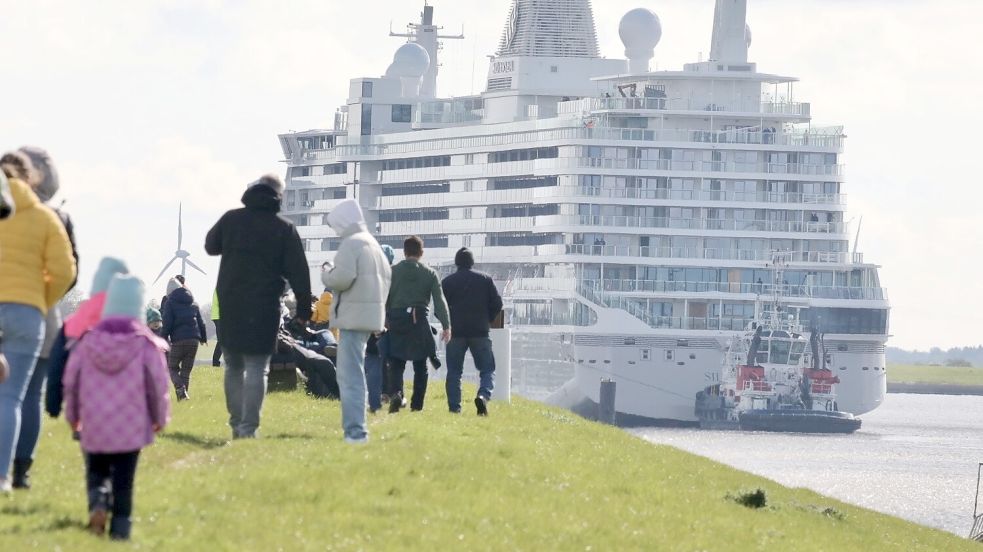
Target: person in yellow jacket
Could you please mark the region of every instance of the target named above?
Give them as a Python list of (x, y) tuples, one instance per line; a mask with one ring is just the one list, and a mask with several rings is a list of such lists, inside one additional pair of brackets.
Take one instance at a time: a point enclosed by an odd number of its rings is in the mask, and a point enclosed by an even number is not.
[[(333, 298), (333, 294), (326, 288), (315, 304), (311, 321), (313, 325), (314, 329), (327, 329), (330, 322), (330, 315)], [(337, 343), (338, 337), (338, 329), (330, 329), (331, 332)]]
[(70, 242), (66, 230), (56, 214), (42, 203), (31, 188), (35, 182), (33, 165), (27, 156), (19, 152), (5, 154), (0, 160), (0, 167), (9, 181), (10, 192), (16, 211), (14, 215), (0, 221), (0, 331), (4, 336), (0, 349), (9, 364), (10, 376), (0, 386), (0, 493), (9, 493), (11, 489), (10, 467), (19, 430), (20, 414), (26, 387), (31, 377), (44, 338), (45, 326), (44, 319), (48, 310), (54, 307), (75, 279), (76, 269)]

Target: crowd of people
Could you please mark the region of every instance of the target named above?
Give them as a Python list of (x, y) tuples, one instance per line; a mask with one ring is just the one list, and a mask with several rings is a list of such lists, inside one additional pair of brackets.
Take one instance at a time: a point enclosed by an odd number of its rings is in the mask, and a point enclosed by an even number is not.
[[(191, 376), (199, 346), (207, 344), (208, 337), (201, 310), (182, 275), (170, 279), (159, 309), (147, 305), (146, 286), (120, 258), (101, 258), (87, 297), (64, 322), (57, 304), (76, 283), (79, 261), (71, 219), (48, 203), (59, 189), (59, 177), (46, 151), (27, 146), (0, 159), (0, 494), (31, 487), (30, 473), (41, 428), (42, 406), (54, 418), (63, 412), (82, 448), (90, 531), (116, 539), (130, 538), (134, 479), (141, 450), (151, 444), (170, 419), (172, 386), (177, 401), (190, 400)], [(389, 413), (423, 410), (429, 378), (428, 363), (438, 370), (441, 366), (430, 320), (431, 307), (440, 326), (439, 337), (446, 347), (448, 410), (461, 413), (461, 380), (466, 352), (470, 351), (481, 380), (474, 402), (477, 415), (486, 416), (494, 388), (495, 361), (489, 336), (490, 324), (502, 310), (502, 300), (490, 276), (474, 271), (474, 255), (464, 247), (456, 255), (457, 272), (443, 279), (423, 262), (424, 240), (411, 235), (403, 243), (404, 260), (395, 264), (395, 251), (369, 234), (360, 205), (352, 199), (339, 203), (326, 222), (342, 239), (333, 262), (321, 266), (322, 295), (312, 296), (308, 262), (296, 226), (279, 215), (285, 186), (277, 176), (267, 175), (249, 184), (242, 198), (243, 207), (226, 212), (205, 236), (205, 251), (222, 258), (210, 315), (217, 331), (213, 366), (224, 366), (224, 389), (232, 440), (258, 438), (271, 361), (283, 322), (282, 299), (288, 285), (297, 301), (288, 326), (323, 330), (334, 354), (344, 442), (354, 444), (368, 443), (366, 413), (379, 411), (387, 401)], [(407, 362), (413, 366), (413, 388), (407, 403), (402, 382)]]

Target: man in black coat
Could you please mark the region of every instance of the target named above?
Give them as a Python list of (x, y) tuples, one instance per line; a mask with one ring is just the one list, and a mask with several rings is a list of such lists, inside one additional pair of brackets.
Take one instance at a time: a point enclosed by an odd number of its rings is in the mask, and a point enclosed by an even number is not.
[[(285, 289), (285, 282), (289, 283), (297, 297), (311, 297), (309, 268), (302, 243), (294, 224), (277, 215), (281, 207), (284, 186), (277, 176), (267, 175), (249, 185), (242, 198), (243, 208), (228, 211), (206, 235), (205, 249), (209, 255), (222, 255), (217, 285), (217, 292), (222, 311), (222, 322), (218, 339), (226, 357), (225, 388), (227, 406), (234, 438), (251, 438), (256, 436), (266, 389), (270, 358), (275, 351), (280, 318), (280, 298)], [(297, 309), (297, 318), (302, 321), (310, 319), (311, 307), (308, 301), (299, 301)]]
[(450, 412), (461, 412), (461, 379), (465, 354), (469, 349), (480, 376), (480, 384), (475, 403), (478, 415), (487, 416), (487, 404), (490, 399), (494, 386), (495, 361), (489, 336), (490, 323), (496, 318), (503, 306), (502, 299), (491, 277), (486, 274), (472, 270), (474, 263), (473, 253), (465, 247), (456, 252), (455, 261), (458, 271), (442, 280), (442, 288), (450, 312), (452, 335), (446, 347), (447, 375), (445, 384)]

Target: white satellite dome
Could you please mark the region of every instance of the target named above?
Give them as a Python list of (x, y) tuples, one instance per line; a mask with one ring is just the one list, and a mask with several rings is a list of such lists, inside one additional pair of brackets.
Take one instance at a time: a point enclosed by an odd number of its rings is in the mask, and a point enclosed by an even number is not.
[(752, 35), (750, 27), (747, 23), (745, 29), (745, 37), (746, 47), (750, 48), (752, 41)]
[(628, 71), (633, 74), (649, 72), (649, 62), (654, 56), (654, 49), (662, 37), (662, 29), (659, 17), (650, 10), (643, 8), (637, 8), (627, 12), (622, 18), (619, 24), (619, 35), (625, 47), (625, 54), (628, 59)]
[(429, 67), (431, 62), (430, 57), (426, 49), (414, 42), (409, 42), (402, 45), (396, 50), (392, 63), (387, 71), (386, 75), (393, 77), (418, 78), (422, 77)]
[(662, 30), (660, 19), (656, 14), (646, 8), (637, 8), (629, 11), (623, 16), (619, 24), (619, 35), (627, 51), (636, 50), (651, 50), (657, 45), (661, 38)]

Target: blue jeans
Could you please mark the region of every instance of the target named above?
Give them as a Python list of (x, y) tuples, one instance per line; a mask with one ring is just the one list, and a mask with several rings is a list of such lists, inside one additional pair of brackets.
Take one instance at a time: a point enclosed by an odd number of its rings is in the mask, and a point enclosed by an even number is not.
[(235, 437), (255, 437), (260, 424), (261, 412), (267, 389), (267, 381), (271, 355), (249, 355), (223, 349), (226, 360), (224, 383), (227, 407), (230, 417), (229, 423)]
[(36, 363), (34, 372), (29, 382), (21, 410), (21, 426), (14, 456), (15, 460), (33, 460), (42, 425), (42, 394), (47, 374), (49, 359), (45, 358), (39, 358)]
[(381, 408), (381, 397), (383, 381), (383, 358), (379, 355), (366, 354), (365, 359), (365, 376), (368, 393), (368, 400), (369, 408), (374, 411)]
[(10, 377), (0, 385), (0, 479), (7, 479), (20, 432), (22, 406), (43, 341), (45, 329), (44, 317), (40, 310), (32, 306), (10, 303), (0, 303), (0, 331), (3, 335), (0, 345), (0, 350), (5, 356), (10, 367)]
[(490, 400), (494, 386), (495, 361), (492, 350), (492, 341), (487, 337), (481, 338), (451, 338), (446, 347), (447, 374), (445, 384), (449, 409), (455, 413), (461, 410), (461, 379), (463, 372), (463, 366), (466, 353), (469, 349), (480, 376), (478, 395)]
[(369, 437), (365, 426), (366, 410), (366, 379), (364, 369), (365, 351), (370, 332), (340, 329), (337, 362), (337, 378), (341, 395), (342, 417), (342, 426), (346, 438), (359, 440)]

